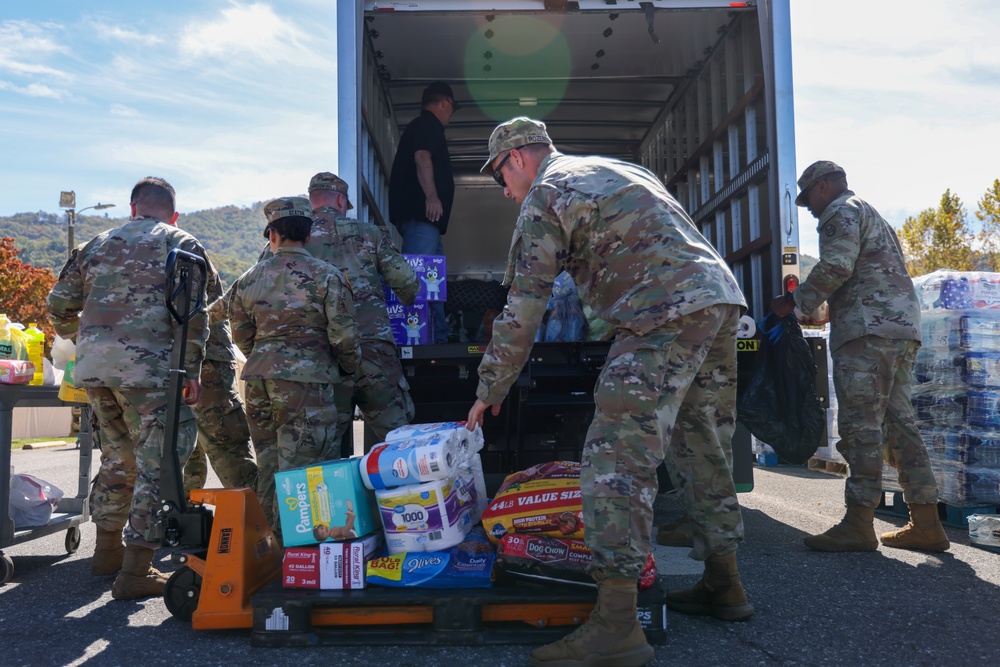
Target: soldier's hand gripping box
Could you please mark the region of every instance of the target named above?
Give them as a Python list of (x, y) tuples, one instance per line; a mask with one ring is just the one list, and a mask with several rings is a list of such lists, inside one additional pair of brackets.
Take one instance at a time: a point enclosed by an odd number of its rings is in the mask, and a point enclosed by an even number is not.
[(322, 543), (326, 541), (344, 541), (373, 532), (381, 527), (373, 492), (364, 487), (360, 475), (360, 457), (334, 461), (278, 472), (275, 477), (280, 523), (285, 547)]
[(415, 303), (411, 306), (406, 306), (400, 303), (387, 305), (387, 311), (392, 329), (395, 343), (400, 346), (426, 345), (430, 340), (430, 312), (427, 303)]

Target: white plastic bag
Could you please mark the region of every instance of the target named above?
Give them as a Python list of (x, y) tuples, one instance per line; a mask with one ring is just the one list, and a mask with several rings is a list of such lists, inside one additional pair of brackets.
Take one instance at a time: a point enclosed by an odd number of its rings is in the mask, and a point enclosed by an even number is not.
[(51, 351), (52, 362), (55, 369), (64, 371), (68, 362), (73, 360), (75, 356), (75, 344), (72, 340), (66, 339), (56, 335), (54, 339)]
[(10, 497), (10, 515), (16, 530), (22, 529), (34, 526), (43, 526), (47, 524), (55, 508), (64, 495), (62, 490), (50, 483), (27, 474), (14, 474), (12, 465), (11, 470)]

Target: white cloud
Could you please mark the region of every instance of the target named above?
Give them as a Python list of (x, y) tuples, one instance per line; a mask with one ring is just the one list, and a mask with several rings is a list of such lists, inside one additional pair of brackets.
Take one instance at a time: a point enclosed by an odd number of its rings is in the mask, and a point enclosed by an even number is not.
[(212, 57), (231, 57), (237, 54), (246, 54), (264, 63), (295, 62), (301, 60), (303, 45), (308, 39), (308, 35), (290, 22), (275, 14), (270, 5), (259, 3), (244, 5), (235, 3), (232, 7), (221, 11), (221, 17), (213, 21), (193, 21), (186, 28), (180, 42), (181, 54), (189, 58)]
[(159, 44), (163, 42), (163, 39), (154, 35), (143, 33), (127, 28), (115, 25), (107, 25), (99, 21), (93, 21), (93, 27), (98, 36), (102, 39), (111, 41), (128, 42), (136, 42), (148, 44)]
[(38, 62), (49, 56), (66, 52), (66, 48), (55, 40), (49, 33), (61, 28), (53, 24), (34, 24), (24, 21), (8, 20), (0, 23), (0, 70), (19, 75), (42, 75), (66, 79), (70, 78), (67, 73)]
[(140, 116), (139, 112), (135, 109), (122, 104), (115, 103), (111, 105), (110, 110), (111, 115), (119, 117), (127, 117), (131, 118)]
[[(873, 204), (893, 226), (901, 226), (906, 217), (937, 205), (946, 188), (960, 196), (972, 214), (977, 201), (1000, 172), (991, 140), (1000, 135), (1000, 50), (1000, 16), (994, 0), (954, 0), (945, 4), (932, 0), (842, 0), (838, 3), (792, 2), (792, 15), (797, 169), (801, 169), (816, 159), (831, 159), (845, 166), (852, 189)], [(815, 246), (815, 222), (806, 210), (799, 209), (802, 247)]]
[(42, 84), (32, 83), (22, 87), (18, 86), (6, 81), (0, 80), (0, 90), (5, 90), (29, 97), (42, 98), (48, 98), (58, 100), (62, 100), (70, 95), (67, 91), (53, 89), (48, 86)]

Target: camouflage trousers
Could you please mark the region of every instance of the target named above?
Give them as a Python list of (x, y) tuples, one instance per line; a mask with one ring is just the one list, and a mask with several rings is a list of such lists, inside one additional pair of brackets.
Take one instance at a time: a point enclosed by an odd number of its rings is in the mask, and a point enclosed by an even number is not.
[[(373, 340), (361, 342), (362, 358), (353, 385), (347, 382), (336, 384), (335, 397), (339, 420), (338, 433), (341, 437), (350, 426), (354, 404), (358, 407), (367, 425), (381, 442), (389, 431), (411, 423), (415, 413), (414, 405), (409, 393), (409, 386), (404, 376), (395, 345), (388, 341)], [(353, 455), (353, 450), (340, 452), (340, 458), (347, 458)]]
[(736, 401), (736, 334), (740, 308), (734, 305), (719, 305), (689, 314), (651, 333), (649, 340), (659, 341), (655, 348), (646, 348), (644, 338), (617, 340), (615, 347), (633, 350), (617, 354), (613, 349), (595, 387), (595, 416), (589, 428), (582, 456), (581, 485), (586, 542), (593, 554), (592, 569), (603, 571), (610, 578), (638, 578), (650, 551), (653, 523), (653, 505), (657, 490), (656, 468), (663, 461), (674, 468), (670, 476), (679, 482), (681, 496), (694, 533), (692, 557), (699, 560), (734, 552), (743, 535), (743, 524), (732, 475), (731, 439), (735, 429)]
[(252, 426), (252, 433), (261, 433), (266, 439), (262, 441), (254, 440), (258, 469), (257, 496), (272, 529), (280, 536), (274, 475), (280, 471), (312, 464), (324, 460), (324, 454), (335, 440), (337, 428), (337, 412), (334, 402), (334, 385), (330, 383), (308, 383), (271, 379), (246, 379), (247, 417)]
[(845, 498), (848, 503), (876, 508), (882, 496), (882, 476), (883, 458), (899, 470), (899, 483), (903, 490), (906, 503), (937, 503), (937, 487), (924, 442), (916, 427), (911, 398), (912, 367), (919, 345), (917, 341), (887, 339), (875, 336), (866, 336), (848, 342), (831, 353), (834, 367), (833, 376), (838, 403), (838, 427), (840, 438), (837, 447), (850, 467), (845, 489)]
[[(156, 547), (160, 545), (161, 531), (156, 519), (160, 496), (160, 469), (164, 446), (165, 419), (167, 411), (167, 389), (98, 387), (86, 389), (89, 401), (100, 428), (101, 464), (91, 490), (90, 503), (92, 519), (99, 527), (110, 530), (124, 530), (125, 543)], [(195, 416), (188, 406), (182, 404), (177, 432), (177, 452), (181, 466), (188, 459), (196, 438)]]
[(243, 403), (239, 395), (236, 383), (236, 363), (207, 359), (202, 364), (200, 380), (202, 392), (199, 402), (191, 407), (197, 418), (198, 434), (197, 443), (184, 469), (184, 492), (204, 487), (207, 479), (206, 456), (225, 488), (255, 488), (257, 469), (251, 450), (250, 434)]

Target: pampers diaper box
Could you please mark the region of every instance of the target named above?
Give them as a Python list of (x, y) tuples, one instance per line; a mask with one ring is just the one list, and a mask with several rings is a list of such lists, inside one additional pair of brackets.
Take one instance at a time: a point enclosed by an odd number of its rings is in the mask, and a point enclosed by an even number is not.
[(329, 461), (314, 465), (278, 472), (275, 477), (280, 523), (285, 547), (319, 543), (327, 541), (344, 541), (365, 535), (380, 528), (378, 513), (373, 492), (365, 488), (361, 480), (359, 465), (360, 456), (348, 459)]

